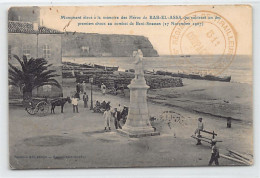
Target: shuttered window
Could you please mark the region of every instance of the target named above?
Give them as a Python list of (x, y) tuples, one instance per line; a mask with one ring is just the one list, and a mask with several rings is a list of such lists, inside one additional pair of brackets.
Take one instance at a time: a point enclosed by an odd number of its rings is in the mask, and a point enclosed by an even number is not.
[(50, 49), (49, 45), (44, 45), (43, 48), (43, 58), (48, 59), (50, 58)]

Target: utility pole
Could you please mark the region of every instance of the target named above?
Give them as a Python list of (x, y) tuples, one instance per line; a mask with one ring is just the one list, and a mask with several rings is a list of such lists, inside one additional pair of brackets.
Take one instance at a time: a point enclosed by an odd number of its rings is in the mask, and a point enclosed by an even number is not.
[(92, 90), (93, 78), (89, 78), (89, 82), (91, 83), (91, 101), (90, 110), (93, 110), (93, 95)]

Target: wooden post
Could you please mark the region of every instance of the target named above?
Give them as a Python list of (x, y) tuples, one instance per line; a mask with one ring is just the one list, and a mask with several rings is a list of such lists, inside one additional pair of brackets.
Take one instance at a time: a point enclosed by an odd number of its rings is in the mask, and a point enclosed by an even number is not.
[(92, 90), (93, 78), (90, 78), (89, 80), (91, 84), (91, 101), (90, 110), (93, 110), (93, 95)]
[(220, 153), (220, 157), (234, 161), (245, 165), (251, 165), (241, 160), (234, 158), (221, 154)]
[(235, 151), (227, 149), (229, 152), (234, 154), (246, 160), (250, 161), (250, 159), (244, 155), (241, 154)]

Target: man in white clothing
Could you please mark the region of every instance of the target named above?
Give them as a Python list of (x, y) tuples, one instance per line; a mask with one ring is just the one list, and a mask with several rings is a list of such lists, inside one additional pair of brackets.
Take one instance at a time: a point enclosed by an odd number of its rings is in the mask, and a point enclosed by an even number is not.
[[(199, 117), (198, 122), (198, 126), (196, 130), (195, 131), (195, 136), (196, 134), (198, 138), (201, 137), (200, 132), (201, 131), (205, 130), (204, 129), (204, 125), (201, 117), (200, 119)], [(197, 139), (197, 144), (195, 145), (200, 145), (201, 144), (201, 140), (199, 139)]]
[(110, 122), (112, 115), (111, 111), (107, 108), (103, 115), (105, 123), (105, 129), (104, 129), (105, 131), (108, 127), (109, 130), (111, 130), (110, 126)]
[(107, 94), (106, 93), (106, 87), (103, 82), (101, 85), (101, 90), (103, 95)]
[(78, 98), (76, 98), (75, 95), (72, 99), (73, 111), (74, 114), (75, 112), (75, 108), (77, 113), (78, 113)]

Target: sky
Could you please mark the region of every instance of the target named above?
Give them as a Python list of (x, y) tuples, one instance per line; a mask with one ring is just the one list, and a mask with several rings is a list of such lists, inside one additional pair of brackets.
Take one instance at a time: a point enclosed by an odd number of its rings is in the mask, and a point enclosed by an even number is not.
[[(115, 25), (100, 25), (96, 26), (90, 25), (79, 25), (79, 23), (104, 23), (112, 22), (110, 23), (121, 22), (128, 23), (132, 22), (136, 24), (136, 22), (150, 22), (155, 23), (164, 22), (169, 23), (174, 22), (178, 22), (178, 19), (163, 20), (153, 19), (129, 19), (129, 15), (143, 18), (145, 16), (149, 18), (149, 16), (184, 16), (195, 11), (210, 11), (219, 14), (226, 19), (233, 28), (233, 32), (236, 36), (237, 46), (236, 55), (252, 55), (252, 8), (249, 6), (228, 5), (230, 6), (184, 6), (101, 6), (71, 7), (67, 6), (61, 7), (56, 6), (52, 7), (41, 7), (40, 16), (41, 21), (44, 26), (64, 31), (92, 33), (111, 34), (142, 35), (148, 38), (160, 55), (167, 55), (171, 54), (170, 43), (171, 34), (174, 28), (172, 25), (166, 26), (148, 25), (150, 26), (136, 25), (132, 26), (128, 25), (121, 26)], [(112, 17), (116, 16), (120, 19), (103, 20), (105, 19), (61, 19), (61, 16), (72, 17), (86, 16), (89, 17)], [(122, 15), (128, 18), (128, 19), (121, 19)]]

